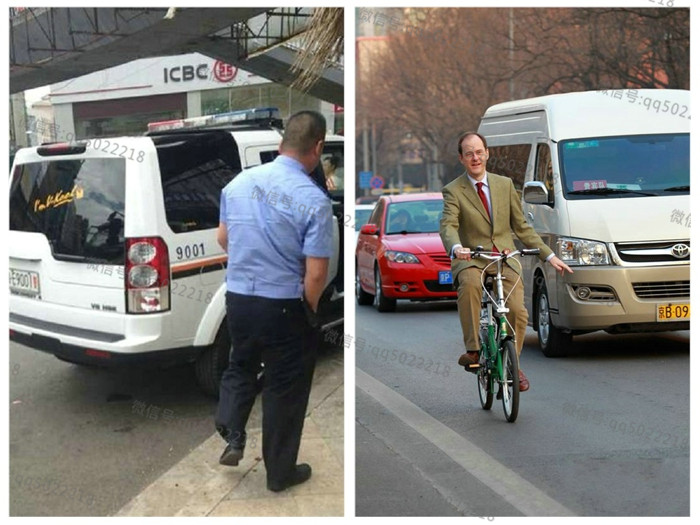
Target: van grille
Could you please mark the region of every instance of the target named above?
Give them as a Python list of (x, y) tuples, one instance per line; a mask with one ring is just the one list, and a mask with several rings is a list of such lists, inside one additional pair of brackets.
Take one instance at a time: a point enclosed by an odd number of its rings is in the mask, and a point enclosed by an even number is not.
[(684, 262), (690, 260), (690, 240), (684, 240), (682, 241), (670, 241), (656, 242), (634, 243), (616, 243), (615, 246), (617, 252), (622, 261), (633, 263), (666, 262)]
[(639, 283), (633, 283), (633, 288), (636, 294), (639, 298), (646, 299), (686, 298), (690, 297), (690, 281), (674, 281), (672, 282), (661, 282)]

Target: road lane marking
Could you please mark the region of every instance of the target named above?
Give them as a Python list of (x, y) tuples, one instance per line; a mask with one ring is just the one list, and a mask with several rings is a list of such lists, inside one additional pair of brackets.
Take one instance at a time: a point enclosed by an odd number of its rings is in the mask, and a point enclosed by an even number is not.
[(479, 480), (526, 516), (575, 516), (575, 513), (552, 498), (516, 473), (505, 466), (476, 445), (428, 414), (419, 407), (360, 369), (356, 367), (356, 386), (390, 411), (404, 423), (420, 434), (468, 472)]

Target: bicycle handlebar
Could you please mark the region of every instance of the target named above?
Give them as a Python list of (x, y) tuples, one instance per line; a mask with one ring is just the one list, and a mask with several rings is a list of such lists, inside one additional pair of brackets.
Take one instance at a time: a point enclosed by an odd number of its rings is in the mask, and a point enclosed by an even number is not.
[(471, 256), (476, 258), (480, 257), (485, 259), (492, 260), (505, 259), (514, 257), (519, 254), (522, 257), (528, 255), (540, 255), (540, 248), (517, 250), (512, 251), (507, 254), (501, 253), (494, 255), (491, 253), (484, 250), (483, 246), (478, 246), (471, 252)]

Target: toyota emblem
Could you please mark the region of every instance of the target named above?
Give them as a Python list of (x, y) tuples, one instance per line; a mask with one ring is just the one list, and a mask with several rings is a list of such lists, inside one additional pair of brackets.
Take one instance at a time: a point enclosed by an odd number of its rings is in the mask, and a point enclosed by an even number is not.
[(681, 259), (688, 258), (690, 250), (689, 246), (685, 244), (680, 243), (673, 246), (671, 250), (672, 255), (676, 258)]

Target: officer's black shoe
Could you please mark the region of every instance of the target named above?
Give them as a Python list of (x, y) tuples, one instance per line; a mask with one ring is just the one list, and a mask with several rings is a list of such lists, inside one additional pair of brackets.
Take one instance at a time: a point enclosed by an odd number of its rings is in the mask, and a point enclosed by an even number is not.
[(286, 482), (279, 483), (268, 481), (267, 486), (268, 490), (275, 492), (279, 492), (285, 490), (285, 489), (302, 483), (308, 480), (311, 476), (312, 471), (310, 465), (304, 463), (296, 465), (292, 476), (285, 481)]
[(238, 448), (234, 447), (230, 442), (226, 447), (219, 460), (220, 464), (228, 466), (237, 466), (239, 462), (243, 457), (243, 453), (244, 449), (242, 447)]

